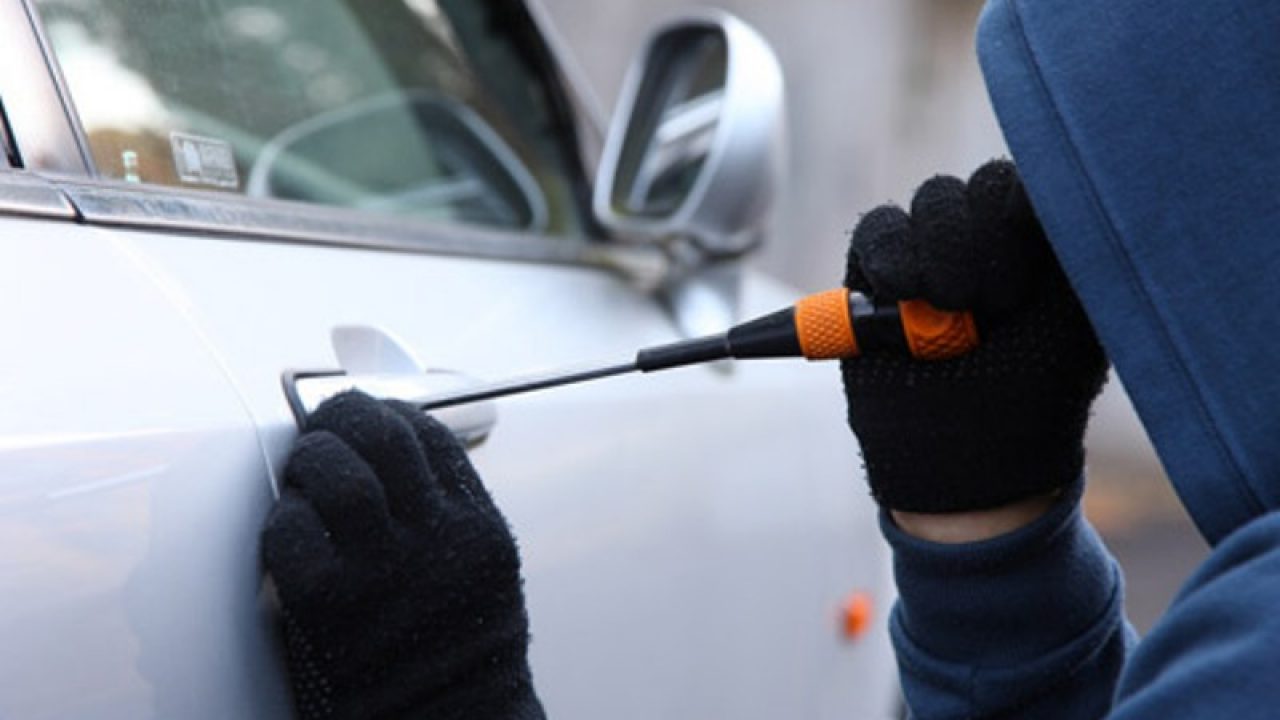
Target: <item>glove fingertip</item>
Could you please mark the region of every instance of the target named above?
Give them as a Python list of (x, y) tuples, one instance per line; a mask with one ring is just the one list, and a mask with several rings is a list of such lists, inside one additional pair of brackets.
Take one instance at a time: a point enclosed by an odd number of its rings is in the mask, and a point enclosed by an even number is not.
[(1014, 163), (1006, 158), (997, 158), (989, 161), (978, 168), (971, 174), (966, 184), (971, 199), (992, 198), (1002, 200), (1009, 197), (1011, 191), (1020, 186), (1021, 182)]
[(315, 576), (332, 562), (335, 552), (325, 527), (317, 512), (301, 494), (290, 488), (285, 488), (276, 504), (271, 509), (261, 531), (261, 554), (264, 567), (282, 589), (292, 589), (308, 585), (308, 578)]
[(306, 431), (328, 431), (346, 439), (348, 434), (354, 429), (366, 424), (386, 411), (381, 401), (359, 390), (347, 390), (327, 399), (307, 418)]
[(296, 493), (306, 501), (316, 513), (335, 544), (340, 547), (377, 542), (388, 530), (390, 516), (387, 499), (381, 482), (374, 471), (347, 442), (337, 435), (326, 430), (309, 431), (299, 438), (284, 470), (285, 489)]
[(980, 292), (982, 251), (979, 245), (983, 240), (971, 233), (971, 220), (965, 183), (957, 178), (946, 176), (936, 176), (922, 185), (917, 191), (912, 204), (912, 224), (921, 252), (921, 269), (925, 290), (922, 296), (941, 309), (960, 310), (973, 308)]
[(390, 403), (394, 411), (404, 416), (413, 427), (432, 471), (435, 482), (448, 492), (456, 496), (460, 494), (486, 512), (501, 516), (474, 468), (464, 447), (450, 428), (438, 419), (405, 403), (394, 402)]
[(465, 450), (450, 428), (436, 418), (404, 402), (392, 400), (387, 403), (390, 408), (407, 422), (414, 432), (418, 444), (427, 455), (429, 461), (431, 455), (444, 451), (465, 454)]
[(286, 462), (283, 477), (285, 485), (290, 488), (305, 489), (316, 476), (330, 474), (344, 465), (347, 457), (352, 455), (352, 451), (342, 439), (328, 430), (319, 429), (306, 431), (298, 437)]
[(968, 212), (965, 183), (957, 178), (945, 175), (936, 175), (920, 185), (913, 197), (910, 212), (914, 223), (918, 226), (922, 223), (933, 225), (947, 225), (967, 222)]
[(983, 253), (985, 257), (980, 274), (982, 291), (978, 309), (989, 315), (1002, 315), (1017, 311), (1045, 280), (1045, 270), (1052, 258), (1051, 251), (1014, 164), (1005, 158), (991, 161), (979, 168), (970, 178), (967, 189), (973, 220), (973, 232), (984, 239)]
[(860, 281), (876, 299), (888, 301), (908, 299), (918, 296), (921, 290), (917, 251), (911, 229), (912, 221), (905, 211), (895, 205), (882, 205), (867, 213), (855, 227), (850, 247), (848, 280)]
[(843, 287), (864, 293), (871, 293), (871, 286), (851, 245), (848, 253), (845, 273), (843, 283)]

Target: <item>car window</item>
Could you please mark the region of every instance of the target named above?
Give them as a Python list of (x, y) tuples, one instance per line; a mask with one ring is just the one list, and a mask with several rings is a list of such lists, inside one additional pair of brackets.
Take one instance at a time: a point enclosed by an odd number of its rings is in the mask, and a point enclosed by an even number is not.
[(100, 176), (124, 181), (204, 189), (555, 233), (575, 231), (582, 209), (576, 200), (572, 150), (548, 88), (519, 39), (517, 24), (528, 19), (511, 0), (199, 0), (35, 0)]

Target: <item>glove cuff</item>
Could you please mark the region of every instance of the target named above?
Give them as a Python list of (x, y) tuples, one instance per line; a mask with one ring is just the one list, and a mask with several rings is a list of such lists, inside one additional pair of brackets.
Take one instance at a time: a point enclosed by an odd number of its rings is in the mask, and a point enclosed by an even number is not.
[(948, 513), (992, 509), (1065, 486), (1082, 471), (1084, 450), (1078, 441), (1044, 442), (1047, 438), (1040, 437), (1036, 443), (1027, 442), (1023, 452), (990, 452), (969, 445), (941, 455), (936, 446), (923, 443), (898, 445), (902, 454), (864, 453), (870, 487), (875, 500), (883, 507), (913, 513)]
[(868, 479), (874, 498), (881, 506), (906, 512), (945, 513), (994, 508), (1067, 485), (1082, 474), (1084, 461), (1083, 438), (1093, 392), (1056, 394), (1057, 406), (1045, 407), (1045, 393), (1033, 383), (1012, 382), (1002, 387), (988, 387), (982, 392), (933, 388), (924, 391), (928, 398), (912, 398), (913, 392), (861, 393), (850, 413), (850, 424), (860, 440)]

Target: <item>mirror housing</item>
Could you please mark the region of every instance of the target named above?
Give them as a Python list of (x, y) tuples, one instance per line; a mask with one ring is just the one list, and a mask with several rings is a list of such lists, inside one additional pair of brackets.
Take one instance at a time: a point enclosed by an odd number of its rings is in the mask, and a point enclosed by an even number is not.
[(594, 212), (601, 223), (624, 238), (651, 240), (688, 238), (708, 257), (729, 257), (743, 254), (761, 243), (769, 224), (786, 156), (784, 87), (780, 65), (771, 48), (755, 30), (726, 12), (709, 10), (684, 16), (655, 28), (628, 72), (607, 136), (593, 199)]

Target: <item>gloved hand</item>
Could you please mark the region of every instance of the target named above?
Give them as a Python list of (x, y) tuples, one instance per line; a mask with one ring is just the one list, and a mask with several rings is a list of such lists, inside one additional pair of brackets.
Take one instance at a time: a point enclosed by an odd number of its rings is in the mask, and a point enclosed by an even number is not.
[(988, 509), (1051, 491), (1074, 480), (1083, 471), (1083, 437), (1091, 403), (1105, 381), (1107, 362), (1089, 323), (1052, 253), (1011, 162), (994, 161), (977, 170), (968, 182), (938, 176), (918, 188), (909, 214), (894, 206), (880, 206), (864, 216), (853, 233), (845, 285), (881, 301), (924, 299), (941, 309), (973, 311), (981, 345), (970, 354), (946, 361), (920, 361), (901, 356), (869, 355), (841, 363), (851, 427), (859, 439), (872, 492), (881, 505), (899, 511), (935, 513)]
[(449, 430), (404, 403), (382, 402), (352, 391), (328, 400), (311, 416), (287, 463), (280, 500), (268, 517), (262, 536), (263, 559), (281, 600), (288, 663), (299, 717), (340, 719), (529, 720), (545, 717), (533, 689), (527, 658), (528, 624), (522, 593), (518, 552), (508, 526)]

